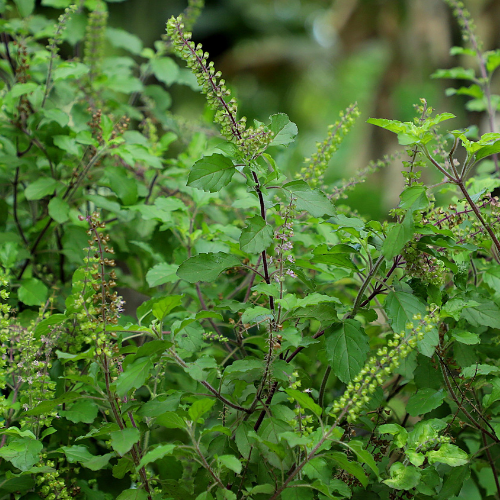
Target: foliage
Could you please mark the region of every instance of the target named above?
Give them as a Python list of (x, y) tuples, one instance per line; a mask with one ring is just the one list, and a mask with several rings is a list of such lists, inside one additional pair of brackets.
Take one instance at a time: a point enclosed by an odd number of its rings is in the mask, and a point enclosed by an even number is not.
[[(101, 1), (44, 0), (45, 7), (67, 8), (55, 23), (35, 13), (33, 1), (0, 2), (2, 17), (0, 168), (2, 196), (0, 200), (0, 329), (2, 360), (1, 385), (0, 496), (21, 498), (156, 499), (295, 499), (386, 498), (486, 498), (500, 495), (497, 452), (500, 438), (500, 332), (498, 201), (491, 193), (500, 185), (494, 155), (500, 152), (500, 134), (493, 129), (478, 137), (462, 129), (439, 135), (438, 125), (454, 117), (451, 113), (436, 114), (422, 99), (414, 122), (375, 118), (368, 121), (396, 134), (410, 157), (403, 162), (405, 186), (388, 222), (366, 220), (333, 202), (385, 161), (376, 162), (332, 193), (323, 183), (323, 171), (359, 112), (354, 104), (341, 114), (297, 178), (291, 180), (279, 151), (292, 147), (298, 128), (281, 112), (251, 124), (238, 115), (238, 102), (202, 47), (192, 42), (190, 32), (203, 3), (191, 0), (184, 15), (168, 20), (167, 38), (150, 49), (124, 30), (107, 28), (107, 4)], [(497, 53), (483, 53), (463, 4), (449, 0), (485, 75), (475, 83), (492, 125), (497, 104), (489, 89)], [(206, 95), (209, 122), (197, 127), (169, 111), (171, 85), (185, 85)], [(426, 164), (436, 168), (444, 182), (426, 187), (419, 178)], [(442, 191), (452, 195), (453, 204), (442, 208), (434, 196)], [(460, 68), (437, 75), (462, 79), (473, 71)], [(107, 57), (107, 43), (130, 54)], [(120, 295), (141, 297), (139, 306), (128, 306)], [(461, 147), (466, 151), (462, 162), (454, 157)]]

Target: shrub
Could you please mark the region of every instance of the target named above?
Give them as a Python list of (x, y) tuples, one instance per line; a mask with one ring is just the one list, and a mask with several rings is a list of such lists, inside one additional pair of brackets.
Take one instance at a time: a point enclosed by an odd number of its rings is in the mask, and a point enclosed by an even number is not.
[[(355, 103), (344, 111), (294, 180), (278, 159), (280, 150), (292, 145), (298, 129), (284, 113), (251, 124), (238, 114), (238, 103), (202, 47), (191, 40), (190, 30), (203, 6), (201, 0), (191, 0), (184, 14), (167, 22), (167, 37), (149, 50), (126, 31), (107, 28), (107, 5), (99, 0), (76, 3), (52, 0), (43, 4), (66, 8), (56, 23), (34, 13), (34, 1), (0, 2), (2, 29), (0, 175), (3, 179), (0, 212), (2, 407), (0, 492), (3, 498), (174, 499), (313, 499), (362, 498), (368, 489), (371, 498), (483, 498), (500, 494), (497, 471), (499, 434), (499, 258), (497, 186), (500, 136), (493, 127), (498, 98), (490, 89), (491, 76), (500, 64), (500, 50), (483, 52), (466, 8), (459, 2), (448, 0), (471, 48), (453, 47), (452, 53), (476, 57), (479, 70), (459, 68), (438, 71), (435, 76), (469, 81), (470, 85), (449, 92), (473, 97), (467, 106), (487, 112), (490, 131), (477, 137), (472, 130), (437, 131), (453, 114), (435, 113), (422, 98), (414, 123), (375, 118), (368, 122), (395, 133), (409, 158), (403, 162), (405, 186), (387, 223), (362, 218), (337, 202), (351, 187), (385, 162), (376, 162), (340, 187), (324, 186), (323, 175), (328, 163), (359, 114)], [(166, 88), (179, 83), (205, 94), (214, 124), (198, 126), (169, 112), (170, 96)], [(127, 308), (116, 286), (148, 295), (137, 308)], [(419, 177), (426, 166), (437, 169), (444, 178), (437, 186), (425, 186)], [(105, 57), (105, 41), (129, 51), (130, 57)], [(451, 192), (452, 204), (441, 207), (434, 194)], [(457, 161), (454, 153), (463, 148), (466, 158)]]

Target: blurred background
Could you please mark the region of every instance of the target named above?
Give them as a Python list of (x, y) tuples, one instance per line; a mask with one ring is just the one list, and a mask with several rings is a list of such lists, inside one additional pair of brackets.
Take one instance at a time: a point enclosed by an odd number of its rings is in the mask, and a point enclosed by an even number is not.
[[(194, 28), (193, 39), (202, 43), (240, 101), (240, 112), (251, 120), (255, 118), (265, 122), (272, 113), (285, 112), (299, 127), (299, 140), (295, 147), (285, 151), (280, 159), (293, 174), (301, 168), (304, 156), (309, 156), (315, 149), (315, 142), (325, 139), (328, 124), (336, 122), (340, 111), (356, 100), (362, 114), (332, 161), (325, 177), (326, 185), (352, 175), (371, 161), (401, 149), (394, 134), (364, 123), (369, 116), (410, 121), (414, 116), (414, 105), (423, 96), (437, 112), (452, 112), (458, 117), (445, 123), (452, 129), (475, 125), (483, 132), (489, 132), (484, 114), (465, 110), (466, 96), (445, 96), (445, 89), (467, 83), (448, 80), (438, 80), (429, 78), (436, 69), (458, 66), (477, 68), (475, 59), (467, 56), (449, 56), (450, 47), (463, 44), (460, 29), (448, 5), (442, 0), (206, 0), (206, 5)], [(183, 0), (127, 0), (119, 3), (109, 3), (111, 26), (120, 27), (139, 36), (146, 46), (152, 46), (164, 32), (166, 20), (172, 15), (178, 15), (186, 5)], [(397, 205), (399, 192), (403, 184), (401, 158), (357, 187), (349, 196), (349, 204), (362, 214), (375, 218), (385, 218), (389, 209)], [(476, 25), (476, 32), (485, 50), (500, 48), (500, 0), (466, 0), (465, 5), (471, 13)], [(196, 119), (204, 111), (204, 98), (184, 86), (173, 90), (173, 111)], [(441, 180), (430, 168), (425, 173), (427, 182), (433, 183)], [(493, 91), (500, 94), (500, 80), (493, 80)]]

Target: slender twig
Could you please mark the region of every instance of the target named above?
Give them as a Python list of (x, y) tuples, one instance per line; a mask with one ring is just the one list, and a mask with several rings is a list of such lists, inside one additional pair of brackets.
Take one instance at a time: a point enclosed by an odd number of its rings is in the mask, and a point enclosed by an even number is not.
[[(205, 387), (218, 399), (223, 403), (228, 406), (239, 411), (246, 413), (250, 413), (252, 412), (248, 409), (233, 403), (226, 398), (206, 381), (199, 381)], [(182, 367), (186, 369), (189, 367), (178, 355), (171, 347), (168, 351), (169, 355)]]
[(328, 365), (325, 371), (321, 384), (320, 391), (319, 390), (318, 405), (322, 408), (323, 408), (324, 398), (325, 391), (328, 379), (332, 370), (331, 365)]

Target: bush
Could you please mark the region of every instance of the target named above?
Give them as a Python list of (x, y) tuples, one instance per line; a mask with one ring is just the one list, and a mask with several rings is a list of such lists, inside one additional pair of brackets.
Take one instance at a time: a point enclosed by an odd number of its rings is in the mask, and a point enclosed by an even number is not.
[[(107, 28), (107, 6), (101, 0), (88, 0), (72, 6), (65, 0), (46, 0), (43, 5), (66, 9), (56, 23), (34, 13), (34, 1), (0, 2), (2, 22), (0, 173), (2, 180), (0, 210), (2, 405), (0, 493), (2, 498), (175, 499), (274, 499), (403, 498), (484, 498), (499, 495), (498, 466), (500, 380), (498, 199), (491, 194), (498, 185), (500, 136), (493, 127), (498, 98), (490, 89), (491, 76), (500, 64), (500, 51), (482, 51), (469, 15), (461, 3), (448, 0), (471, 48), (453, 47), (452, 53), (476, 58), (478, 72), (460, 67), (436, 72), (436, 77), (466, 80), (468, 85), (450, 92), (473, 97), (468, 106), (489, 116), (490, 131), (478, 136), (475, 129), (438, 133), (439, 124), (454, 117), (451, 113), (436, 114), (422, 98), (414, 122), (370, 118), (369, 122), (395, 133), (409, 158), (403, 162), (404, 188), (388, 222), (364, 219), (339, 202), (347, 192), (385, 162), (375, 162), (341, 186), (324, 185), (323, 176), (328, 163), (359, 114), (356, 103), (345, 110), (293, 180), (280, 150), (292, 146), (298, 128), (282, 113), (251, 125), (238, 115), (238, 103), (200, 45), (191, 41), (190, 31), (202, 7), (201, 0), (192, 0), (182, 16), (168, 20), (166, 38), (150, 49), (124, 30)], [(195, 123), (169, 112), (171, 85), (185, 85), (206, 95), (211, 123)], [(426, 187), (419, 176), (428, 165), (442, 175), (442, 183)], [(105, 42), (129, 52), (129, 56), (105, 57)], [(435, 193), (448, 193), (453, 203), (444, 207), (436, 202)], [(141, 305), (127, 306), (115, 287), (135, 300)]]

